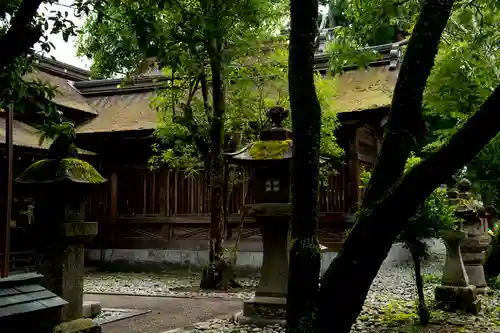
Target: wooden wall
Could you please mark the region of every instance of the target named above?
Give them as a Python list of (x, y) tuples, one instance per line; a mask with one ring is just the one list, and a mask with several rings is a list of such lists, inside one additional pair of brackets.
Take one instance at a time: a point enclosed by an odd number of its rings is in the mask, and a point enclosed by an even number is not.
[[(100, 235), (92, 246), (100, 248), (206, 248), (208, 237), (210, 192), (204, 173), (188, 175), (182, 171), (168, 170), (152, 171), (144, 168), (120, 167), (107, 175), (109, 179), (107, 195), (91, 198), (88, 211), (89, 215), (100, 222)], [(337, 248), (342, 233), (349, 227), (346, 223), (347, 216), (355, 211), (362, 194), (359, 180), (361, 168), (371, 169), (374, 165), (379, 144), (374, 130), (367, 126), (344, 126), (345, 141), (339, 142), (346, 151), (346, 162), (327, 181), (320, 189), (318, 196), (321, 228), (320, 237), (323, 242)], [(241, 169), (239, 180), (234, 186), (229, 203), (230, 218), (227, 237), (228, 241), (234, 238), (240, 222), (239, 212), (242, 206), (253, 202), (251, 196), (245, 199), (251, 170)], [(242, 249), (259, 250), (261, 245), (259, 231), (251, 218), (244, 223)]]
[[(106, 211), (111, 215), (116, 214), (110, 218), (153, 215), (158, 216), (170, 216), (203, 215), (209, 213), (210, 191), (204, 173), (189, 175), (182, 171), (168, 170), (154, 171), (123, 168), (109, 177), (108, 198), (100, 198), (99, 202), (106, 205)], [(341, 166), (337, 173), (330, 175), (325, 185), (320, 187), (319, 202), (319, 210), (323, 212), (345, 212), (344, 191), (346, 185), (345, 166)], [(253, 202), (251, 194), (245, 198), (248, 191), (250, 172), (249, 168), (240, 171), (241, 175), (232, 189), (229, 204), (229, 213), (238, 214), (242, 206)], [(111, 214), (115, 204), (115, 211)], [(90, 214), (95, 214), (93, 209)], [(117, 189), (112, 191), (113, 186)]]

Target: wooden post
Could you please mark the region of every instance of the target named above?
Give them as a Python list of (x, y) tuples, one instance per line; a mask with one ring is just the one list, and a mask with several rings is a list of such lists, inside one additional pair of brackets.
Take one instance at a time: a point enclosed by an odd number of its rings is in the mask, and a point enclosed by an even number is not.
[(173, 192), (174, 198), (174, 204), (173, 215), (177, 215), (178, 195), (178, 175), (179, 171), (175, 169), (174, 174), (174, 194)]
[(357, 132), (358, 132), (357, 128), (352, 128), (350, 132), (348, 155), (349, 160), (348, 163), (348, 187), (347, 192), (348, 199), (347, 201), (349, 213), (355, 212), (357, 208), (357, 204), (361, 202), (360, 179), (360, 172), (361, 167), (359, 159), (359, 144)]
[(111, 174), (110, 181), (110, 218), (112, 222), (116, 222), (118, 215), (118, 190), (117, 175), (116, 171)]
[(155, 211), (156, 191), (156, 171), (152, 171), (151, 173), (150, 184), (150, 211), (149, 213), (153, 214), (157, 213)]
[(170, 240), (170, 235), (171, 231), (170, 230), (170, 223), (164, 223), (161, 228), (161, 229), (160, 233), (163, 240), (168, 243)]
[(170, 170), (167, 171), (166, 180), (166, 186), (165, 184), (166, 190), (166, 194), (165, 198), (166, 206), (166, 215), (169, 216), (171, 215), (170, 204), (170, 186), (171, 178), (170, 174), (171, 174)]
[(6, 158), (7, 165), (6, 172), (7, 170), (6, 179), (6, 208), (5, 223), (2, 229), (2, 240), (1, 238), (2, 246), (2, 255), (1, 264), (2, 264), (0, 277), (5, 277), (8, 275), (9, 267), (10, 235), (10, 224), (12, 212), (12, 187), (13, 165), (13, 108), (12, 106), (4, 110), (6, 113), (6, 129), (5, 138), (7, 151)]
[(147, 174), (148, 176), (147, 172), (144, 172), (142, 181), (143, 183), (143, 205), (142, 214), (144, 214), (144, 216), (147, 212), (146, 207), (147, 209)]

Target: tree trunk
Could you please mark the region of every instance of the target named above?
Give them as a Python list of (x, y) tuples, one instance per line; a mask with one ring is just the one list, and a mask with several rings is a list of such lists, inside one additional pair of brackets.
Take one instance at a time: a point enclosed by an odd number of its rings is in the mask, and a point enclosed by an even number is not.
[[(493, 204), (494, 200), (483, 200), (488, 214), (488, 223), (489, 227), (494, 233), (490, 245), (483, 263), (485, 275), (487, 281), (492, 278), (497, 278), (500, 274), (500, 245), (499, 238), (500, 232), (496, 230), (495, 225), (498, 220), (496, 209)], [(493, 196), (491, 194), (490, 198)], [(483, 198), (485, 197), (483, 194)]]
[(417, 291), (418, 303), (418, 312), (421, 326), (425, 326), (429, 323), (430, 317), (429, 312), (426, 305), (425, 300), (423, 281), (421, 274), (421, 267), (422, 247), (426, 245), (417, 243), (413, 244), (407, 244), (413, 259), (414, 265), (414, 271)]
[(43, 0), (23, 0), (19, 6), (10, 23), (10, 28), (0, 39), (0, 47), (2, 51), (0, 54), (0, 71), (4, 71), (6, 67), (13, 63), (16, 58), (24, 54), (28, 53), (35, 43), (38, 41), (42, 34), (41, 25), (33, 26), (35, 16), (39, 7)]
[(500, 85), (481, 107), (448, 142), (437, 152), (430, 155), (398, 181), (382, 199), (372, 206), (362, 208), (358, 213), (356, 225), (351, 231), (339, 254), (332, 263), (323, 278), (319, 295), (319, 307), (318, 312), (319, 328), (325, 332), (330, 332), (331, 323), (335, 323), (336, 333), (348, 333), (360, 312), (370, 286), (392, 245), (404, 224), (424, 201), (439, 185), (448, 179), (460, 168), (474, 158), (497, 133), (500, 129)]
[(211, 248), (210, 261), (212, 262), (220, 257), (222, 246), (222, 236), (221, 231), (223, 216), (223, 171), (224, 163), (222, 154), (223, 150), (224, 120), (225, 105), (221, 63), (217, 42), (215, 38), (211, 41), (210, 52), (210, 60), (212, 75), (213, 115), (212, 115), (210, 131), (211, 143), (211, 168), (210, 172), (211, 180), (211, 232), (210, 230)]
[(490, 247), (487, 253), (487, 256), (484, 261), (484, 270), (487, 281), (493, 278), (497, 278), (500, 274), (500, 246), (499, 237), (500, 233), (495, 231), (495, 236), (493, 237), (491, 242)]
[(433, 66), (442, 34), (452, 10), (452, 6), (455, 0), (425, 0), (411, 37), (399, 74), (395, 88), (386, 130), (384, 131), (383, 144), (378, 156), (371, 180), (363, 198), (363, 203), (370, 205), (380, 199), (385, 192), (402, 176), (406, 162), (411, 152), (419, 141), (425, 136), (427, 130), (421, 113), (423, 94), (427, 80)]
[[(380, 246), (374, 242), (372, 247), (360, 240), (369, 237), (372, 243), (381, 230), (386, 229), (394, 215), (387, 208), (387, 217), (372, 219), (372, 205), (379, 207), (378, 202), (403, 174), (405, 165), (411, 151), (424, 133), (421, 108), (423, 91), (434, 62), (441, 36), (451, 12), (453, 0), (437, 1), (425, 0), (408, 46), (395, 89), (388, 122), (382, 145), (371, 180), (363, 199), (363, 204), (358, 213), (357, 222), (346, 241), (338, 256), (333, 261), (322, 280), (318, 317), (321, 329), (326, 331), (333, 315), (339, 333), (348, 332), (360, 312), (371, 283), (398, 233), (387, 232), (383, 234)], [(383, 258), (379, 261), (370, 261), (369, 265), (377, 265), (367, 270), (370, 274), (359, 271), (365, 258), (358, 258), (365, 248), (381, 253), (374, 256)], [(374, 233), (366, 232), (377, 226)], [(405, 221), (399, 215), (397, 221)], [(351, 285), (356, 280), (360, 285)], [(336, 295), (337, 291), (344, 296)], [(349, 295), (343, 294), (349, 291)], [(379, 224), (382, 228), (378, 229)]]
[[(487, 281), (492, 278), (497, 278), (500, 274), (500, 243), (499, 238), (500, 234), (499, 230), (496, 230), (495, 225), (497, 222), (497, 213), (495, 207), (492, 205), (487, 205), (485, 210), (489, 213), (488, 219), (488, 223), (490, 228), (494, 233), (488, 250), (485, 258), (483, 264), (485, 275)], [(487, 202), (484, 203), (487, 204)]]
[(312, 311), (315, 307), (314, 301), (318, 290), (320, 263), (321, 258), (317, 233), (318, 224), (317, 211), (318, 168), (321, 118), (321, 111), (315, 89), (313, 71), (313, 62), (317, 25), (318, 4), (317, 0), (291, 0), (291, 22), (289, 64), (289, 86), (293, 133), (294, 137), (294, 158), (292, 164), (292, 205), (293, 209), (290, 254), (287, 305), (287, 332), (311, 332), (313, 325)]
[(224, 120), (225, 106), (223, 80), (222, 77), (222, 66), (220, 54), (220, 42), (214, 37), (210, 37), (207, 45), (212, 75), (212, 87), (213, 109), (210, 128), (211, 149), (210, 178), (211, 195), (210, 212), (210, 231), (209, 258), (210, 264), (203, 274), (201, 288), (208, 289), (220, 288), (227, 289), (227, 284), (231, 281), (222, 281), (228, 268), (226, 263), (221, 259), (223, 248), (223, 227), (224, 205), (223, 201), (224, 195), (224, 181), (223, 176), (224, 162), (223, 158)]

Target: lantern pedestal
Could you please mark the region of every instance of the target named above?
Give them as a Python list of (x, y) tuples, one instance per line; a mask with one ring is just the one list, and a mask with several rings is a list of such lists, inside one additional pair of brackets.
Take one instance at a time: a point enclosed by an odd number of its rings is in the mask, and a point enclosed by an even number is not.
[(276, 203), (264, 203), (253, 205), (249, 211), (249, 215), (254, 217), (259, 225), (262, 237), (263, 247), (263, 261), (261, 271), (261, 275), (255, 295), (251, 300), (245, 301), (243, 311), (243, 316), (239, 318), (240, 322), (259, 324), (283, 324), (286, 317), (286, 302), (288, 278), (288, 273), (289, 215), (291, 211), (291, 205), (287, 203), (280, 204)]
[(475, 286), (469, 284), (469, 279), (464, 267), (460, 249), (460, 245), (466, 236), (465, 232), (457, 230), (441, 230), (440, 235), (444, 242), (446, 247), (446, 259), (441, 286), (436, 287), (435, 292), (436, 307), (445, 310), (461, 310), (475, 314), (479, 313), (480, 307), (480, 302), (476, 299), (477, 291)]
[[(469, 283), (477, 288), (477, 293), (483, 293), (487, 290), (487, 286), (484, 269), (482, 262), (485, 256), (485, 252), (488, 248), (490, 241), (488, 234), (483, 233), (476, 235), (464, 226), (464, 229), (468, 232), (468, 236), (461, 246), (462, 255), (465, 268), (469, 279)], [(467, 226), (475, 229), (473, 224), (472, 226)]]
[(63, 322), (81, 318), (83, 313), (83, 287), (84, 265), (84, 244), (97, 235), (98, 227), (98, 222), (68, 222), (62, 224), (60, 230), (59, 239), (52, 244), (47, 244), (41, 249), (39, 257), (39, 269), (43, 276), (41, 284), (61, 297), (69, 303), (62, 307), (60, 313), (60, 321)]

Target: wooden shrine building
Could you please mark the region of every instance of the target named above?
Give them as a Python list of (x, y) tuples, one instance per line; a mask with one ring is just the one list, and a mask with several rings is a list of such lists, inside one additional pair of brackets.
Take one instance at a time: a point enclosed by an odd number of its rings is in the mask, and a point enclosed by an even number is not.
[[(62, 113), (63, 118), (76, 126), (98, 115), (95, 111), (87, 105), (83, 97), (68, 83), (88, 79), (90, 72), (49, 59), (38, 59), (37, 70), (27, 75), (26, 79), (39, 79), (59, 88), (53, 101)], [(33, 199), (20, 187), (13, 184), (13, 192), (12, 213), (10, 222), (9, 271), (16, 271), (28, 269), (34, 265), (34, 259), (32, 255), (35, 251), (31, 247), (33, 234), (29, 232), (33, 225)], [(13, 180), (34, 162), (46, 157), (52, 140), (48, 138), (40, 144), (40, 133), (34, 126), (32, 119), (28, 119), (16, 114), (12, 122), (13, 164)], [(6, 118), (6, 112), (0, 110), (0, 156), (4, 162), (0, 164), (0, 175), (7, 175)], [(7, 185), (5, 176), (1, 176), (0, 185), (4, 191), (0, 192), (0, 211), (5, 212), (6, 192)], [(86, 159), (91, 158), (92, 152), (79, 149), (80, 157)]]
[[(96, 153), (85, 156), (109, 181), (101, 195), (89, 198), (87, 204), (87, 215), (100, 222), (99, 236), (90, 246), (103, 249), (205, 249), (208, 244), (209, 212), (209, 189), (202, 176), (186, 177), (182, 171), (160, 169), (154, 172), (148, 168), (148, 160), (152, 154), (151, 146), (156, 141), (153, 134), (157, 121), (157, 112), (148, 104), (157, 89), (161, 89), (166, 78), (159, 74), (136, 76), (132, 85), (120, 87), (120, 79), (105, 79), (89, 80), (89, 72), (53, 60), (39, 59), (39, 70), (31, 74), (58, 87), (59, 92), (54, 101), (59, 105), (65, 117), (76, 125), (78, 147)], [(360, 186), (360, 172), (362, 168), (373, 168), (378, 150), (384, 121), (388, 113), (401, 59), (400, 44), (389, 44), (372, 48), (381, 54), (381, 58), (369, 64), (366, 69), (348, 70), (337, 79), (337, 95), (332, 97), (336, 100), (341, 126), (336, 133), (338, 143), (345, 151), (345, 162), (337, 175), (330, 177), (327, 187), (322, 189), (320, 195), (320, 241), (334, 251), (339, 246), (348, 216), (354, 211), (361, 197)], [(243, 183), (236, 186), (231, 197), (228, 238), (232, 238), (230, 230), (239, 224), (239, 208), (243, 205), (247, 184)], [(259, 250), (261, 246), (258, 228), (249, 220), (244, 226), (240, 250)], [(20, 144), (15, 153), (20, 159), (30, 155), (31, 150), (42, 157), (47, 146), (40, 147), (31, 139), (30, 144)], [(318, 53), (315, 58), (316, 70), (326, 74), (328, 66), (328, 55)], [(24, 132), (14, 130), (14, 141), (19, 141)], [(32, 136), (37, 137), (36, 129), (31, 128)]]

